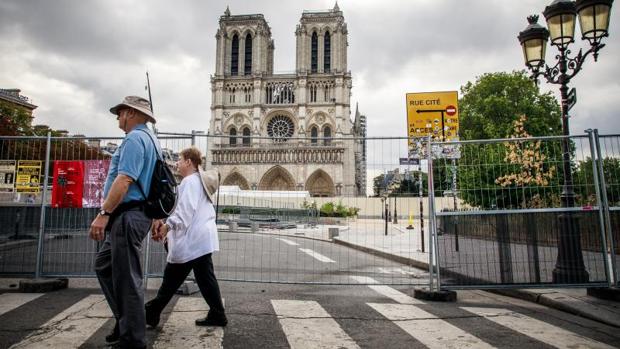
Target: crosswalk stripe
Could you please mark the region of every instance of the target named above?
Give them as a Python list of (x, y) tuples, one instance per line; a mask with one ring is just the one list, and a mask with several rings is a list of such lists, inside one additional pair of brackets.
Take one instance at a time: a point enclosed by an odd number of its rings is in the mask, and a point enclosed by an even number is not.
[(537, 340), (558, 348), (613, 348), (612, 346), (590, 339), (553, 325), (507, 309), (495, 308), (467, 307), (460, 308), (506, 327)]
[(41, 293), (5, 293), (0, 295), (0, 316), (31, 301), (40, 297), (44, 294)]
[(30, 335), (21, 342), (14, 345), (10, 348), (77, 348), (81, 345), (108, 320), (113, 316), (103, 295), (90, 295), (65, 310), (41, 326), (41, 328)]
[(299, 250), (322, 262), (329, 263), (335, 263), (335, 261), (325, 256), (310, 249), (306, 249), (300, 248)]
[(313, 301), (281, 300), (271, 300), (272, 305), (290, 345), (292, 349), (319, 348), (360, 348), (342, 329), (339, 325), (317, 302)]
[(423, 302), (407, 295), (397, 290), (385, 285), (371, 285), (379, 283), (377, 281), (369, 277), (361, 276), (350, 276), (355, 280), (360, 283), (369, 285), (367, 286), (376, 292), (389, 298), (399, 303), (404, 304), (424, 304)]
[(299, 244), (293, 241), (287, 239), (281, 238), (276, 238), (276, 239), (281, 241), (289, 245), (294, 246), (298, 246)]
[(185, 348), (222, 348), (222, 344), (224, 333), (223, 327), (206, 327), (196, 326), (194, 322), (197, 318), (205, 317), (209, 308), (202, 297), (181, 297), (178, 300), (171, 314), (166, 322), (163, 326), (162, 330), (152, 348), (168, 348), (172, 347)]
[(438, 318), (434, 315), (423, 310), (414, 305), (406, 304), (392, 304), (366, 303), (385, 317), (392, 321), (402, 329), (426, 346), (430, 348), (493, 348), (491, 345), (455, 326), (445, 321)]

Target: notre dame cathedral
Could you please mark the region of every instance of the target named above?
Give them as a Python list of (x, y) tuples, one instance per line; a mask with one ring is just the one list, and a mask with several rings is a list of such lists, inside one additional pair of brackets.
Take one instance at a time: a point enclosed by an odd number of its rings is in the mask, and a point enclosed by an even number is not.
[(273, 73), (274, 46), (269, 25), (262, 14), (232, 15), (228, 8), (220, 18), (217, 32), (216, 63), (215, 75), (211, 77), (212, 100), (209, 134), (217, 137), (209, 137), (207, 162), (220, 170), (223, 185), (236, 185), (245, 190), (265, 190), (308, 191), (313, 196), (344, 196), (365, 195), (366, 189), (366, 120), (357, 110), (351, 122), (351, 73), (347, 69), (347, 25), (337, 3), (333, 9), (321, 11), (304, 11), (296, 30), (296, 69), (294, 73)]

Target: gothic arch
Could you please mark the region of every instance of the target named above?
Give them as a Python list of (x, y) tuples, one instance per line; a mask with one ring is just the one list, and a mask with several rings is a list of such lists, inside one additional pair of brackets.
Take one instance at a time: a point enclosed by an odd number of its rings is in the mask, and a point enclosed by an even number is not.
[(262, 119), (260, 127), (261, 130), (264, 135), (267, 135), (267, 126), (270, 120), (274, 117), (278, 115), (283, 115), (289, 117), (295, 127), (294, 138), (297, 134), (300, 126), (297, 117), (290, 112), (284, 109), (277, 109), (270, 112)]
[(240, 189), (245, 190), (249, 190), (250, 188), (248, 181), (240, 173), (236, 172), (232, 172), (225, 178), (222, 185), (231, 186), (238, 186)]
[(335, 195), (335, 189), (333, 181), (329, 175), (321, 169), (317, 169), (306, 181), (305, 189), (309, 192), (311, 196), (316, 197), (327, 197)]
[(255, 40), (256, 34), (251, 28), (246, 28), (246, 29), (242, 31), (242, 36), (244, 39), (246, 38), (249, 33), (251, 37), (251, 38)]
[(295, 182), (291, 174), (287, 170), (282, 167), (277, 165), (268, 170), (262, 177), (259, 184), (258, 190), (270, 190), (291, 191), (295, 191)]
[[(232, 127), (239, 129), (247, 125), (251, 125), (251, 120), (245, 114), (241, 113), (236, 113), (226, 119), (224, 123), (224, 129), (226, 132)], [(239, 121), (236, 119), (240, 119), (240, 122), (236, 122)]]

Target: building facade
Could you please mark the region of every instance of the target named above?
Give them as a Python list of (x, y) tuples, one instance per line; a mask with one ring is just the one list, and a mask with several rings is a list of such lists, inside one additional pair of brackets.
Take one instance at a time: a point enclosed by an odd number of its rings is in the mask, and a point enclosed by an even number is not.
[(211, 78), (212, 100), (209, 134), (214, 136), (209, 138), (207, 163), (218, 168), (222, 176), (223, 185), (237, 185), (244, 190), (308, 190), (312, 196), (363, 195), (365, 190), (365, 166), (360, 162), (365, 158), (363, 141), (350, 139), (365, 134), (365, 120), (350, 120), (351, 73), (347, 69), (347, 27), (342, 13), (337, 5), (332, 9), (323, 11), (304, 11), (296, 30), (296, 72), (277, 74), (273, 71), (274, 43), (271, 37), (271, 29), (262, 14), (244, 15), (232, 15), (228, 8), (220, 19), (216, 37), (217, 41), (215, 74)]

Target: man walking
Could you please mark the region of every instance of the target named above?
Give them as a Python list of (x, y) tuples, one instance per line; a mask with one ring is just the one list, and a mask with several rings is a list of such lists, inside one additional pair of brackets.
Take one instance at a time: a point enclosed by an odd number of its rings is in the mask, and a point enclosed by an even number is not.
[(156, 122), (151, 110), (149, 101), (141, 97), (127, 96), (121, 103), (110, 109), (111, 113), (117, 116), (118, 126), (127, 134), (112, 157), (104, 188), (104, 202), (99, 213), (91, 224), (90, 237), (95, 240), (104, 242), (96, 257), (95, 269), (101, 288), (116, 319), (114, 331), (105, 338), (108, 343), (119, 342), (121, 348), (141, 348), (146, 347), (145, 333), (146, 329), (144, 306), (143, 275), (140, 258), (143, 239), (148, 233), (153, 221), (143, 213), (143, 204), (148, 196), (151, 180), (157, 157), (157, 152), (161, 152), (158, 141), (146, 126), (147, 122)]

